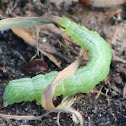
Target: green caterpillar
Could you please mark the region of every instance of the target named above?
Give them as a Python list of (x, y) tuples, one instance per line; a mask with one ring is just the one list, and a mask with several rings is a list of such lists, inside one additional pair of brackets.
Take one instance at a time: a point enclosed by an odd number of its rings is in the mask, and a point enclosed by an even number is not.
[[(73, 76), (61, 82), (56, 88), (55, 96), (63, 95), (65, 96), (69, 96), (78, 92), (80, 92), (84, 93), (88, 92), (92, 89), (101, 81), (108, 75), (112, 56), (110, 47), (106, 41), (96, 32), (92, 31), (90, 31), (86, 28), (75, 23), (70, 21), (68, 18), (64, 17), (60, 19), (59, 25), (64, 28), (64, 30), (67, 34), (71, 36), (72, 39), (79, 43), (82, 47), (83, 48), (87, 50), (91, 60), (90, 59), (86, 65), (86, 66), (79, 68)], [(38, 75), (32, 78), (24, 78), (11, 81), (10, 81), (5, 90), (3, 96), (3, 105), (4, 107), (10, 104), (17, 103), (24, 101), (31, 101), (36, 100), (38, 105), (39, 104), (41, 103), (41, 95), (44, 90), (53, 80), (57, 75), (58, 73), (57, 71), (53, 71), (44, 75)]]

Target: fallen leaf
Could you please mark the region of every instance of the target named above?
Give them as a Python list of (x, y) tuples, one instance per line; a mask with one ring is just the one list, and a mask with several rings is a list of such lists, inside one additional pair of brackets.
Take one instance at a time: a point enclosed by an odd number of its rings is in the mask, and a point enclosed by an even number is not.
[[(26, 32), (28, 31), (23, 28), (14, 28), (12, 29), (11, 29), (17, 36), (21, 38), (30, 45), (34, 46), (35, 48), (36, 44), (36, 37), (35, 32), (30, 32)], [(59, 61), (52, 55), (47, 52), (45, 52), (45, 51), (41, 49), (40, 44), (42, 46), (40, 42), (39, 48), (40, 52), (44, 55), (46, 56), (59, 67), (60, 67), (60, 63), (61, 65), (60, 61)], [(31, 29), (31, 31), (34, 30), (32, 28), (29, 28), (29, 31)]]

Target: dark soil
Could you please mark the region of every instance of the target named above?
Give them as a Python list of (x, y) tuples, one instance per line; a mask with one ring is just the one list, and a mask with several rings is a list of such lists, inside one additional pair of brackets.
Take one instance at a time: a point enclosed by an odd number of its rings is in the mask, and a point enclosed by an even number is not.
[[(108, 77), (108, 81), (101, 82), (97, 85), (92, 93), (83, 94), (79, 94), (80, 97), (76, 100), (73, 106), (76, 110), (82, 113), (84, 120), (84, 126), (126, 126), (126, 96), (123, 94), (126, 94), (126, 90), (124, 90), (126, 85), (126, 64), (113, 60), (112, 60), (110, 73)], [(44, 58), (42, 59), (48, 64), (48, 68), (44, 71), (35, 72), (27, 73), (22, 71), (21, 68), (22, 65), (30, 60), (32, 56), (36, 53), (36, 49), (28, 44), (22, 39), (18, 37), (10, 30), (4, 30), (6, 31), (1, 31), (0, 36), (0, 98), (0, 113), (10, 114), (15, 115), (32, 115), (39, 116), (47, 112), (40, 106), (36, 105), (35, 101), (31, 102), (24, 102), (7, 106), (6, 108), (3, 108), (2, 103), (2, 98), (4, 90), (6, 86), (10, 80), (22, 78), (27, 77), (32, 77), (38, 74), (48, 73), (53, 70), (61, 70), (69, 64), (65, 61), (62, 61), (62, 65), (59, 69), (51, 60), (46, 57), (40, 55), (35, 58), (38, 59)], [(21, 16), (27, 15), (28, 11), (32, 13), (33, 12), (38, 16), (42, 15), (46, 12), (51, 11), (52, 14), (59, 16), (65, 15), (66, 16), (72, 18), (76, 21), (80, 22), (83, 24), (87, 22), (87, 27), (93, 30), (99, 28), (98, 32), (106, 39), (108, 35), (101, 27), (105, 22), (101, 22), (102, 18), (98, 22), (98, 17), (96, 18), (96, 22), (90, 22), (94, 19), (88, 14), (87, 18), (85, 18), (87, 14), (81, 13), (84, 7), (79, 4), (73, 4), (69, 7), (63, 4), (60, 8), (55, 5), (55, 3), (44, 2), (43, 7), (44, 8), (40, 8), (36, 5), (30, 1), (18, 1), (18, 3), (14, 10), (10, 14), (5, 14), (6, 10), (10, 7), (9, 11), (13, 8), (8, 5), (15, 2), (8, 0), (8, 2), (4, 3), (1, 9), (1, 13), (2, 17), (6, 17)], [(53, 113), (48, 116), (43, 118), (39, 122), (38, 120), (34, 121), (24, 120), (19, 121), (13, 120), (7, 120), (3, 118), (0, 118), (0, 126), (8, 126), (6, 125), (13, 126), (25, 125), (42, 126), (56, 126), (57, 124), (56, 120), (57, 114)], [(70, 114), (61, 114), (60, 118), (60, 122), (61, 126), (79, 126), (79, 124), (75, 124), (72, 120)], [(87, 13), (89, 11), (94, 13), (98, 12), (98, 14), (102, 14), (103, 18), (106, 10), (102, 9), (95, 9), (88, 7), (90, 8), (86, 8)], [(126, 45), (122, 50), (119, 56), (126, 60)], [(101, 90), (102, 94), (97, 94), (94, 90)], [(121, 6), (125, 15), (126, 11), (125, 6)], [(109, 23), (109, 27), (113, 27), (113, 21)], [(122, 20), (120, 21), (125, 21), (125, 17), (126, 16), (122, 15)], [(63, 48), (61, 48), (61, 52), (64, 52)], [(58, 59), (63, 60), (59, 56)], [(93, 26), (89, 25), (93, 23)], [(74, 60), (72, 58), (71, 62)], [(126, 30), (125, 33), (126, 36)], [(59, 38), (59, 36), (56, 37)], [(116, 51), (117, 47), (115, 50)], [(71, 55), (73, 54), (68, 54)]]

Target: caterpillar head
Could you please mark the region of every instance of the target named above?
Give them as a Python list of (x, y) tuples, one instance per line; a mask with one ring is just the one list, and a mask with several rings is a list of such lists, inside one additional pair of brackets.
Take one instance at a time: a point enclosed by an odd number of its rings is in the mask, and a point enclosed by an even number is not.
[(63, 16), (60, 20), (59, 25), (64, 28), (67, 28), (71, 22), (68, 18), (64, 17)]

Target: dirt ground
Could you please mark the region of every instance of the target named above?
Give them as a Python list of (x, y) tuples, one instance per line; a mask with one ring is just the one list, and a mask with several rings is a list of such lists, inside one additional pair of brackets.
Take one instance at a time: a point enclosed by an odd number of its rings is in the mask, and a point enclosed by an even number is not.
[[(122, 5), (114, 7), (106, 8), (102, 8), (86, 7), (79, 3), (62, 2), (62, 0), (59, 0), (59, 2), (55, 3), (55, 0), (52, 0), (53, 2), (41, 0), (41, 2), (38, 0), (14, 0), (2, 0), (0, 8), (0, 18), (15, 17), (23, 16), (27, 17), (34, 16), (43, 16), (47, 13), (58, 16), (65, 16), (71, 19), (77, 23), (85, 26), (91, 30), (97, 31), (110, 45), (112, 49), (113, 57), (111, 64), (110, 72), (107, 78), (102, 82), (97, 85), (94, 90), (86, 94), (79, 94), (78, 98), (73, 105), (76, 110), (82, 113), (84, 120), (84, 126), (126, 126), (126, 5)], [(38, 74), (44, 74), (55, 70), (59, 71), (70, 64), (75, 60), (79, 53), (80, 46), (75, 43), (69, 42), (64, 40), (61, 33), (53, 30), (52, 26), (48, 27), (40, 29), (40, 37), (41, 41), (46, 41), (47, 44), (43, 45), (40, 52), (39, 51), (39, 56), (34, 57), (39, 61), (32, 64), (24, 65), (29, 62), (31, 58), (35, 55), (37, 51), (35, 45), (35, 39), (34, 44), (30, 44), (17, 36), (10, 30), (1, 31), (0, 34), (0, 113), (15, 115), (32, 115), (39, 116), (47, 112), (40, 106), (36, 105), (35, 101), (31, 102), (23, 102), (16, 104), (10, 105), (4, 108), (2, 104), (2, 98), (4, 90), (9, 81), (12, 80), (27, 77), (32, 77)], [(21, 125), (40, 126), (57, 126), (56, 118), (57, 114), (53, 113), (48, 116), (36, 121), (23, 120), (19, 121), (0, 118), (0, 126), (17, 126)], [(60, 118), (60, 122), (61, 126), (79, 126), (79, 124), (74, 123), (71, 118), (71, 114), (61, 114)], [(36, 33), (35, 27), (31, 29), (27, 28), (25, 30), (28, 32)], [(34, 64), (38, 64), (40, 68), (36, 68)], [(103, 92), (99, 94), (95, 92), (96, 90)], [(44, 66), (39, 62), (44, 61)], [(54, 56), (54, 59), (51, 59), (51, 56)]]

